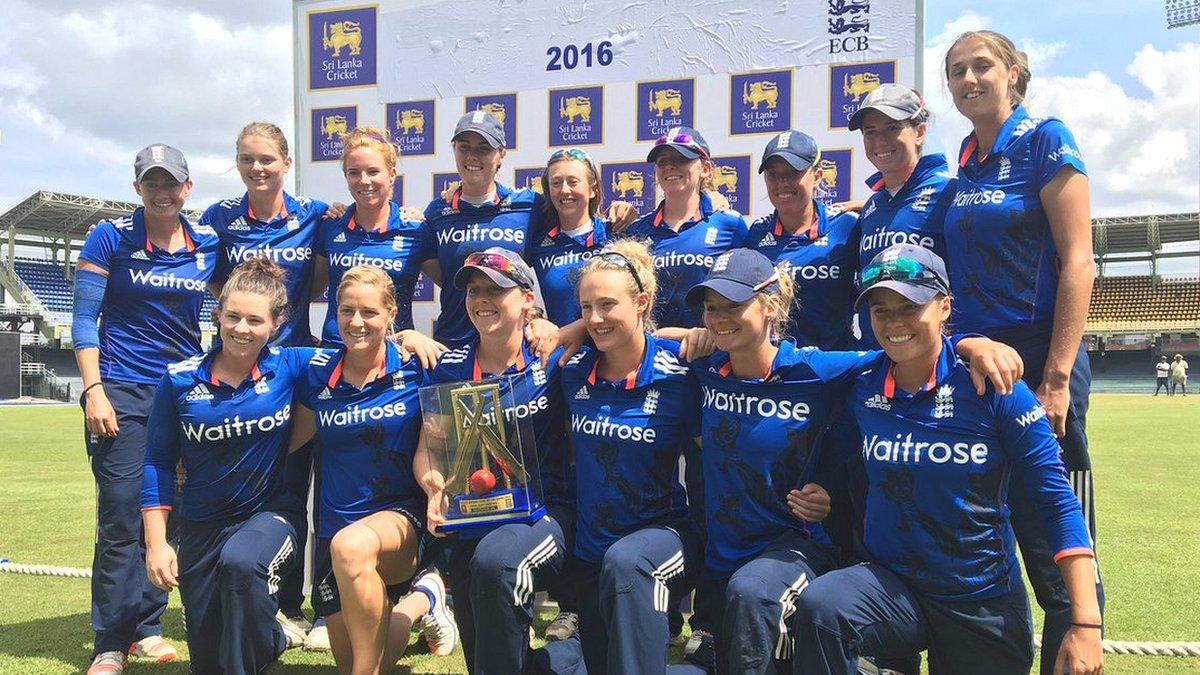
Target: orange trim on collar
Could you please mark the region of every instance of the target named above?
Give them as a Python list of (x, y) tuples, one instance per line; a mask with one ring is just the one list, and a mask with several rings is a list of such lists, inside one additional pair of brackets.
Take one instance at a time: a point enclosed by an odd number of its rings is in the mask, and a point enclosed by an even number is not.
[(277, 213), (273, 214), (270, 220), (265, 220), (258, 217), (253, 211), (252, 206), (247, 197), (247, 213), (249, 217), (262, 222), (268, 222), (278, 217), (285, 217), (289, 214), (286, 207), (286, 201), (281, 201), (280, 207)]
[[(196, 249), (196, 244), (188, 232), (186, 226), (183, 230), (184, 241), (186, 250), (190, 253)], [(148, 253), (154, 253), (154, 247), (149, 236), (148, 231), (147, 234), (145, 244), (145, 251)]]
[[(659, 208), (656, 212), (653, 222), (653, 227), (661, 227), (664, 220), (664, 208)], [(691, 222), (697, 223), (703, 221), (703, 215), (701, 209), (698, 207), (694, 216), (692, 217)]]
[[(595, 386), (597, 379), (597, 374), (599, 362), (598, 358), (587, 378), (587, 381), (589, 385)], [(637, 370), (634, 373), (627, 377), (623, 388), (626, 390), (634, 389), (636, 385)]]
[[(797, 230), (794, 236), (799, 236), (802, 232), (807, 235), (810, 241), (815, 241), (819, 233), (819, 214), (814, 205), (813, 215), (813, 219), (809, 226), (801, 230)], [(784, 232), (784, 228), (777, 211), (774, 216), (775, 225), (773, 233), (777, 236), (781, 236)]]
[[(256, 362), (252, 368), (250, 375), (250, 381), (255, 382), (262, 378), (262, 374), (258, 364)], [(214, 372), (210, 372), (210, 383), (214, 386), (222, 386), (222, 383), (219, 381)]]
[[(895, 395), (896, 385), (894, 375), (894, 371), (896, 364), (892, 363), (889, 367), (885, 376), (883, 394), (887, 398), (893, 398)], [(937, 366), (936, 363), (929, 379), (921, 391), (925, 391), (933, 389), (936, 385), (937, 379)]]
[[(451, 208), (456, 211), (459, 210), (459, 205), (462, 193), (462, 189), (460, 186), (453, 194), (450, 202)], [(493, 195), (493, 204), (499, 204), (501, 200), (497, 190)]]
[(882, 175), (879, 180), (869, 186), (872, 191), (877, 192), (885, 188), (886, 187), (886, 183)]
[(732, 366), (731, 361), (727, 360), (719, 369), (718, 367), (718, 373), (722, 376), (728, 376), (732, 371)]
[[(973, 153), (975, 153), (978, 148), (978, 139), (973, 133), (959, 158), (959, 164), (960, 168), (965, 166)], [(986, 160), (986, 154), (984, 158)]]
[[(472, 381), (479, 381), (483, 379), (484, 374), (479, 363), (478, 357), (478, 353), (476, 353), (473, 364), (472, 375)], [(517, 360), (513, 363), (506, 364), (505, 371), (509, 367), (516, 365), (518, 371), (524, 371), (526, 367), (526, 362), (524, 356), (523, 348), (518, 351)]]
[(342, 373), (344, 359), (339, 359), (327, 381), (327, 386), (331, 388), (335, 387), (340, 381)]

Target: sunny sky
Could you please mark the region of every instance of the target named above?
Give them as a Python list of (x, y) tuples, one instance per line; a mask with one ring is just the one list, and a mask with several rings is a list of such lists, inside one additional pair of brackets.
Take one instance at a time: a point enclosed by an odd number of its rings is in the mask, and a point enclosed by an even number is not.
[[(291, 3), (286, 0), (217, 0), (200, 3), (82, 2), (67, 0), (6, 0), (2, 11), (7, 39), (0, 43), (0, 212), (40, 189), (132, 200), (131, 159), (138, 148), (161, 139), (186, 151), (197, 184), (189, 204), (193, 209), (244, 191), (233, 168), (234, 136), (246, 120), (276, 119), (292, 137)], [(1200, 210), (1200, 27), (1167, 30), (1163, 0), (1005, 1), (927, 0), (925, 91), (934, 116), (932, 150), (954, 152), (969, 128), (948, 100), (939, 67), (950, 40), (963, 30), (985, 27), (1008, 34), (1031, 56), (1033, 76), (1028, 103), (1034, 114), (1059, 116), (1076, 132), (1090, 169), (1094, 215), (1126, 215)]]

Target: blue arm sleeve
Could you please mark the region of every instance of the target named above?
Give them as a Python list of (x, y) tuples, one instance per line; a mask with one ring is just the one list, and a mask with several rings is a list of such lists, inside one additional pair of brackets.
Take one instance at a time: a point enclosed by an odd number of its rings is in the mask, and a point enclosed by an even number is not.
[(100, 347), (98, 328), (98, 322), (102, 307), (107, 283), (107, 276), (88, 270), (79, 270), (76, 274), (74, 290), (74, 312), (72, 322), (72, 337), (75, 349), (96, 348)]
[(179, 435), (179, 415), (175, 400), (174, 390), (169, 374), (165, 374), (157, 387), (147, 426), (147, 446), (144, 460), (141, 499), (142, 509), (174, 506), (175, 471), (180, 456)]
[(1022, 483), (1009, 489), (1025, 489), (1036, 505), (1054, 552), (1054, 562), (1066, 555), (1086, 554), (1092, 556), (1092, 545), (1078, 500), (1070, 486), (1060, 456), (1060, 448), (1043, 409), (1032, 391), (1022, 382), (1018, 382), (1011, 395), (1001, 396), (991, 391), (1004, 450), (1016, 469), (1014, 473)]
[(1036, 131), (1032, 152), (1035, 169), (1036, 184), (1039, 190), (1051, 182), (1062, 168), (1070, 166), (1086, 177), (1087, 171), (1081, 153), (1073, 135), (1063, 122), (1053, 117), (1043, 122)]

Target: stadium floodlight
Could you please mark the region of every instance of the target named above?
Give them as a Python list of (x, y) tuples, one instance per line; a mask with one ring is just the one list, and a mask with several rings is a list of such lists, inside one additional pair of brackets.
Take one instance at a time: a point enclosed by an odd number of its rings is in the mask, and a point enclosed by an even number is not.
[(1165, 0), (1168, 29), (1177, 28), (1200, 23), (1200, 0)]

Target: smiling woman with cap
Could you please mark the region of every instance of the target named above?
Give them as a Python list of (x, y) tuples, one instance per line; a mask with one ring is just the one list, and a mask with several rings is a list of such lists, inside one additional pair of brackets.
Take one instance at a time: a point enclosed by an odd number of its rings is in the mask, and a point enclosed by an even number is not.
[(169, 145), (153, 144), (136, 153), (134, 189), (144, 204), (125, 218), (101, 221), (88, 235), (76, 266), (72, 336), (84, 387), (81, 402), (85, 413), (86, 447), (97, 486), (97, 538), (93, 563), (92, 612), (95, 635), (94, 661), (88, 673), (121, 673), (125, 668), (127, 652), (156, 661), (174, 661), (176, 651), (162, 639), (161, 618), (168, 596), (150, 585), (144, 570), (138, 497), (141, 486), (140, 468), (146, 449), (147, 420), (157, 382), (169, 364), (200, 352), (200, 310), (216, 261), (217, 237), (210, 228), (191, 224), (181, 212), (192, 185), (184, 154)]
[(982, 386), (958, 357), (943, 332), (951, 313), (950, 289), (944, 261), (924, 247), (902, 244), (884, 250), (863, 270), (860, 302), (869, 304), (873, 331), (883, 347), (859, 372), (849, 398), (862, 435), (862, 451), (869, 487), (865, 504), (863, 545), (869, 562), (831, 572), (815, 579), (799, 597), (794, 621), (797, 672), (854, 672), (859, 655), (889, 655), (928, 649), (930, 672), (1027, 674), (1033, 662), (1032, 628), (1005, 496), (1011, 490), (1028, 492), (1050, 546), (1046, 555), (1062, 572), (1077, 633), (1062, 647), (1055, 672), (1096, 673), (1101, 669), (1100, 624), (1091, 538), (1066, 476), (1046, 413), (1028, 386), (1018, 378), (1009, 392)]

